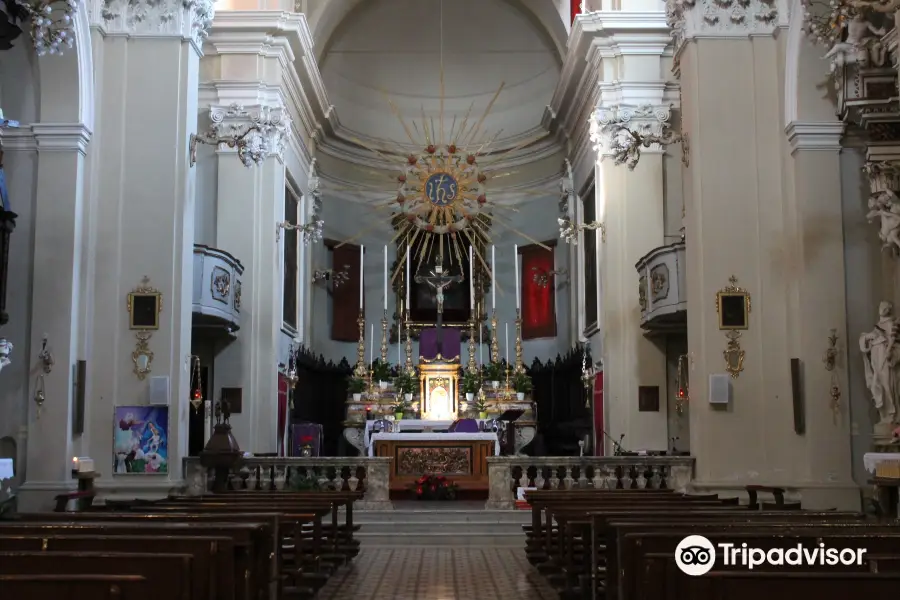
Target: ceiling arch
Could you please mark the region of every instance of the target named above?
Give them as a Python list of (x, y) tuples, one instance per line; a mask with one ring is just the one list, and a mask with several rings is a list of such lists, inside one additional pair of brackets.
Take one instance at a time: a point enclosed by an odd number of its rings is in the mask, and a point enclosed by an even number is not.
[[(568, 37), (568, 29), (562, 15), (557, 8), (555, 0), (503, 0), (517, 6), (545, 31), (554, 48), (561, 63), (565, 55)], [(332, 37), (344, 19), (360, 5), (369, 0), (328, 0), (321, 3), (319, 7), (311, 17), (313, 38), (315, 42), (315, 49), (317, 61), (322, 60), (330, 44)]]

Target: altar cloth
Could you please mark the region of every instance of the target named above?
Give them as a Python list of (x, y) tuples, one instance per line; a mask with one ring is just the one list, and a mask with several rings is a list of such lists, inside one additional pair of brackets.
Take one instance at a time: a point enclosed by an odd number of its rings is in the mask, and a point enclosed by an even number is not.
[(411, 441), (459, 441), (488, 440), (494, 442), (494, 451), (495, 455), (500, 455), (500, 443), (496, 433), (491, 432), (479, 433), (404, 433), (376, 433), (371, 435), (371, 443), (368, 448), (368, 456), (373, 457), (374, 453), (375, 442), (382, 440)]
[[(408, 430), (431, 428), (435, 430), (447, 430), (455, 422), (452, 420), (403, 419), (393, 422), (395, 429), (394, 433), (401, 432)], [(372, 430), (376, 421), (375, 420), (366, 421), (364, 436), (364, 446), (371, 451), (372, 442), (371, 440)], [(478, 425), (480, 429), (485, 420), (478, 419)]]

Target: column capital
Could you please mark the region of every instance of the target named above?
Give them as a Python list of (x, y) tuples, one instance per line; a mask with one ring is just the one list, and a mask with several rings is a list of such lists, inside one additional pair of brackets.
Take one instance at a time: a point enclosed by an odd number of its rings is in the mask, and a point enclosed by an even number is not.
[(755, 35), (771, 35), (779, 26), (787, 23), (789, 13), (786, 0), (666, 0), (666, 11), (668, 24), (672, 28), (677, 47), (681, 46), (685, 41), (702, 38), (724, 39), (731, 38), (745, 38)]
[(208, 131), (199, 134), (194, 138), (201, 143), (216, 145), (220, 151), (229, 148), (235, 149), (244, 165), (248, 167), (261, 164), (269, 157), (273, 156), (283, 161), (284, 149), (290, 135), (291, 119), (286, 108), (281, 105), (254, 105), (245, 107), (241, 104), (233, 103), (227, 106), (219, 105), (210, 106), (210, 119), (212, 123)]
[(198, 54), (202, 54), (202, 42), (207, 36), (213, 20), (215, 9), (215, 0), (101, 0), (93, 3), (90, 14), (91, 25), (98, 28), (104, 36), (119, 36), (156, 38), (163, 37), (175, 37), (190, 41), (194, 46)]
[[(673, 135), (670, 126), (672, 108), (671, 104), (655, 105), (648, 104), (640, 105), (615, 104), (596, 108), (589, 118), (591, 142), (599, 160), (609, 156), (616, 157), (616, 164), (626, 163), (633, 169), (631, 156), (634, 155), (633, 165), (637, 164), (641, 150), (630, 150), (635, 144), (644, 146), (644, 152), (660, 152), (664, 144), (671, 143), (666, 139)], [(652, 143), (643, 144), (643, 140), (652, 141)]]
[(78, 152), (85, 156), (92, 134), (91, 130), (81, 123), (33, 123), (31, 127), (38, 152)]

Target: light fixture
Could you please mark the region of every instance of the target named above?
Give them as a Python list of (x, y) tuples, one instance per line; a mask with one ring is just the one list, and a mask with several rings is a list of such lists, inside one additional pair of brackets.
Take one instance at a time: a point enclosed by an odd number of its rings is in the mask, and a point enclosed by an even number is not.
[(300, 231), (304, 245), (307, 245), (321, 239), (323, 234), (324, 221), (314, 215), (309, 223), (303, 224), (293, 224), (287, 221), (283, 221), (276, 224), (276, 241), (280, 241), (280, 231), (283, 229)]
[(344, 265), (344, 269), (340, 271), (335, 271), (334, 269), (316, 270), (314, 272), (312, 284), (317, 284), (321, 282), (325, 282), (332, 281), (333, 288), (336, 288), (349, 280), (349, 265)]
[(201, 144), (236, 148), (240, 160), (246, 167), (259, 166), (271, 155), (282, 155), (290, 130), (291, 120), (284, 107), (258, 106), (250, 110), (237, 103), (233, 103), (227, 107), (210, 107), (210, 118), (212, 124), (208, 131), (190, 135), (190, 167), (196, 163), (197, 147)]
[(568, 271), (565, 269), (559, 269), (550, 271), (536, 267), (532, 267), (532, 271), (534, 272), (533, 281), (540, 287), (549, 287), (551, 280), (558, 276), (563, 276), (568, 275)]
[(668, 121), (671, 109), (667, 107), (655, 107), (651, 105), (643, 105), (635, 108), (616, 106), (596, 110), (589, 118), (589, 137), (598, 155), (602, 152), (602, 148), (606, 146), (616, 165), (626, 165), (629, 170), (634, 170), (639, 162), (642, 148), (649, 148), (655, 145), (664, 149), (671, 144), (682, 143), (683, 149), (682, 160), (687, 167), (689, 163), (687, 137), (673, 131)]
[(202, 384), (200, 366), (200, 358), (193, 354), (190, 358), (193, 368), (191, 378), (191, 395), (190, 402), (195, 411), (199, 411), (201, 405), (203, 404), (204, 400), (202, 392)]
[(17, 22), (29, 21), (33, 47), (40, 57), (48, 54), (59, 55), (63, 54), (65, 48), (72, 48), (75, 40), (74, 27), (75, 16), (79, 7), (79, 0), (6, 0), (4, 4), (10, 21), (15, 28)]
[(605, 224), (595, 221), (590, 223), (578, 224), (574, 224), (570, 219), (561, 217), (557, 219), (560, 229), (560, 238), (570, 244), (577, 245), (578, 241), (578, 233), (584, 230), (601, 230), (601, 240), (605, 242), (606, 238)]

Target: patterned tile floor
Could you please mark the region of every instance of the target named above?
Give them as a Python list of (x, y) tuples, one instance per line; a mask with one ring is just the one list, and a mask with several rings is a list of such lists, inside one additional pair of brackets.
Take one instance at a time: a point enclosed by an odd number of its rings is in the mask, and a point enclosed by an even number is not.
[(523, 550), (516, 548), (423, 547), (402, 548), (364, 547), (352, 565), (339, 571), (320, 592), (317, 598), (324, 600), (554, 600), (559, 597), (541, 578), (525, 558)]

